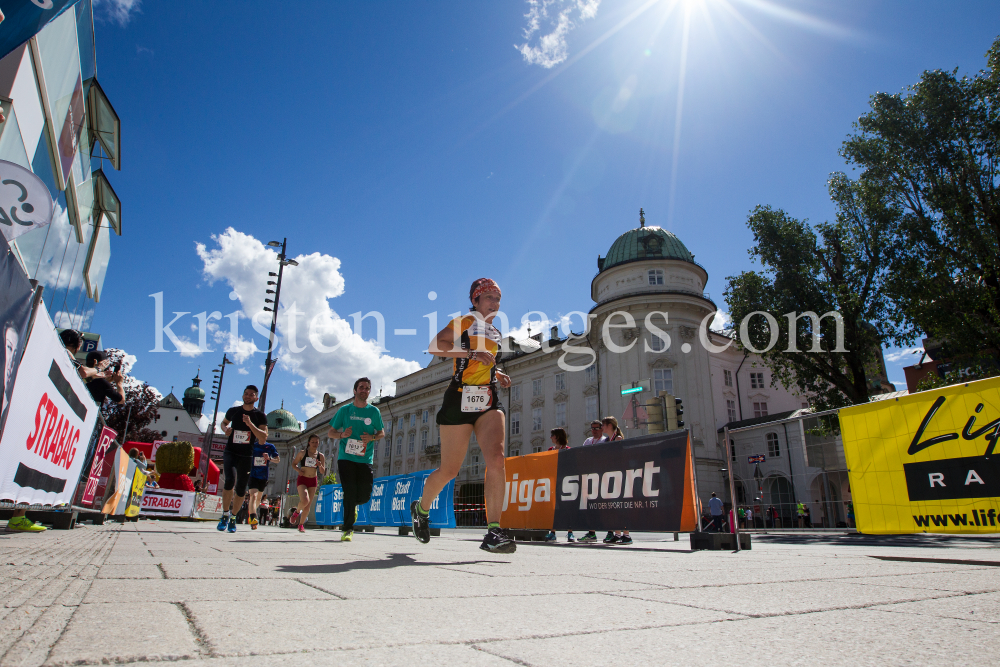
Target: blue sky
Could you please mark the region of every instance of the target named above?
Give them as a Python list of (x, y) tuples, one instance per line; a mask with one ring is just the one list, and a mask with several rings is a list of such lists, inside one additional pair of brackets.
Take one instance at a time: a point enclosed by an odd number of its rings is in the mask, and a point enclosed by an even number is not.
[[(726, 276), (751, 268), (746, 214), (760, 203), (818, 222), (832, 217), (826, 178), (844, 166), (836, 151), (875, 91), (898, 92), (930, 68), (978, 71), (997, 32), (995, 3), (765, 0), (553, 1), (530, 35), (530, 2), (141, 3), (118, 22), (97, 6), (98, 77), (122, 119), (123, 169), (111, 176), (124, 205), (123, 236), (115, 239), (106, 286), (92, 326), (108, 347), (120, 347), (139, 357), (133, 373), (165, 393), (173, 386), (178, 396), (200, 365), (203, 377), (221, 360), (229, 319), (206, 336), (213, 351), (195, 355), (191, 314), (171, 328), (190, 342), (187, 353), (154, 352), (154, 293), (162, 292), (166, 312), (253, 312), (263, 305), (263, 282), (276, 264), (258, 243), (288, 237), (290, 257), (304, 256), (287, 291), (328, 338), (345, 344), (327, 359), (285, 354), (272, 379), (268, 408), (282, 401), (302, 420), (325, 390), (345, 397), (358, 370), (370, 373), (378, 386), (426, 362), (427, 313), (463, 310), (470, 281), (489, 274), (504, 288), (503, 308), (516, 323), (529, 310), (553, 317), (588, 309), (596, 262), (619, 234), (637, 225), (640, 206), (648, 222), (676, 232), (710, 274), (707, 290), (721, 308)], [(387, 330), (384, 355), (345, 334), (351, 312), (383, 312)], [(222, 405), (232, 404), (245, 381), (261, 382), (263, 354), (251, 354), (229, 375)], [(890, 379), (902, 382), (906, 361), (889, 363)], [(242, 319), (239, 335), (266, 344)], [(368, 319), (362, 337), (375, 337), (374, 320)], [(396, 328), (417, 329), (416, 336), (395, 336)]]

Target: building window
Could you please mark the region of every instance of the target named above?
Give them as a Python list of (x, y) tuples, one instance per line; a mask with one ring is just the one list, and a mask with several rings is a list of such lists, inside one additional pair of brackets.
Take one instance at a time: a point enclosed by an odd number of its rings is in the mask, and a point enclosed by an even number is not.
[(404, 417), (400, 416), (398, 423), (398, 426), (399, 430), (403, 430), (405, 426)]
[(521, 400), (521, 389), (520, 385), (512, 385), (511, 390), (510, 388), (511, 394), (511, 400), (512, 402)]
[(555, 391), (566, 390), (565, 377), (565, 373), (558, 373), (554, 375), (555, 381)]
[(480, 460), (478, 455), (474, 455), (476, 456), (472, 456), (472, 475), (479, 475), (479, 464)]
[(512, 435), (516, 435), (520, 434), (520, 419), (521, 415), (520, 411), (513, 411), (511, 414), (510, 427)]
[(520, 451), (512, 445), (509, 454), (509, 456), (513, 457), (520, 456)]
[(729, 369), (724, 369), (723, 371), (724, 385), (729, 387), (733, 387), (733, 378), (732, 373)]
[(732, 422), (737, 421), (737, 408), (735, 400), (727, 399), (726, 402), (728, 422)]
[(414, 454), (415, 438), (415, 433), (410, 433), (408, 441), (408, 454)]
[(801, 408), (804, 409), (808, 409), (809, 407), (809, 403), (804, 401), (801, 404)]
[(421, 420), (423, 424), (427, 424), (429, 419), (429, 410), (424, 409), (422, 413), (422, 417)]
[(416, 423), (416, 415), (415, 413), (410, 415), (410, 428), (415, 427)]
[(396, 455), (401, 457), (402, 452), (402, 448), (403, 438), (401, 434), (397, 439)]
[(542, 378), (537, 378), (532, 380), (532, 397), (542, 396)]
[(426, 450), (428, 437), (428, 433), (426, 430), (421, 433), (421, 440), (420, 451), (422, 452)]
[(585, 380), (587, 384), (592, 384), (597, 382), (597, 368), (596, 364), (592, 364), (585, 369)]
[(734, 463), (736, 460), (736, 443), (731, 438), (730, 441), (731, 455), (731, 459)]
[(664, 391), (669, 394), (673, 394), (672, 374), (672, 369), (653, 369), (654, 391), (654, 395), (658, 396), (660, 391)]
[(652, 286), (657, 285), (664, 285), (664, 273), (662, 269), (649, 269), (648, 272), (648, 284)]
[(759, 417), (768, 416), (767, 406), (766, 402), (754, 402), (753, 405), (755, 418)]
[(778, 435), (775, 433), (766, 433), (767, 452), (767, 456), (774, 458), (780, 457), (780, 452)]
[(593, 421), (599, 418), (598, 414), (598, 397), (596, 396), (589, 396), (585, 397), (585, 403), (586, 421)]
[(555, 406), (556, 417), (555, 419), (557, 427), (566, 427), (566, 405), (565, 401), (560, 403), (556, 403)]
[(535, 453), (538, 453), (542, 451), (542, 448), (539, 446), (533, 446), (532, 450), (534, 454)]
[(542, 431), (542, 408), (533, 408), (532, 413), (532, 431)]
[(651, 334), (650, 349), (653, 352), (660, 352), (666, 349), (666, 342), (662, 338), (655, 334)]
[(752, 389), (761, 389), (765, 388), (764, 381), (764, 372), (750, 372), (751, 386)]

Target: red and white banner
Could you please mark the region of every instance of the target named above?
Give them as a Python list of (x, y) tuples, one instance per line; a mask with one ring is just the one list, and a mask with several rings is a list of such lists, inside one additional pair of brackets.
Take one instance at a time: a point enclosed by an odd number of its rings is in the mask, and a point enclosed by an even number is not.
[(165, 489), (147, 488), (143, 497), (140, 514), (144, 516), (170, 516), (187, 518), (191, 516), (194, 505), (195, 496), (194, 492)]
[(98, 409), (61, 342), (47, 312), (39, 307), (15, 380), (8, 415), (0, 443), (0, 498), (22, 503), (57, 505), (71, 503), (97, 417)]
[(102, 431), (99, 437), (85, 489), (82, 497), (81, 506), (88, 508), (93, 507), (95, 497), (102, 474), (105, 462), (104, 460), (110, 445), (114, 440), (117, 434), (116, 431), (107, 427), (102, 427)]

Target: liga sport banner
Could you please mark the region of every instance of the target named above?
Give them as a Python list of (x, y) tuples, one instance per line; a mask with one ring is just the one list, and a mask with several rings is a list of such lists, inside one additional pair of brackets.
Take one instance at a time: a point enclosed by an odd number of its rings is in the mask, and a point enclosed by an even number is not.
[(23, 355), (18, 367), (7, 420), (0, 441), (0, 498), (26, 503), (52, 506), (71, 503), (98, 415), (98, 410), (62, 343), (48, 314), (43, 308), (39, 308)]
[(515, 529), (590, 530), (629, 530), (667, 532), (689, 532), (697, 529), (696, 505), (689, 432), (675, 431), (589, 446), (557, 450), (505, 459), (506, 482), (501, 527)]
[(931, 532), (936, 533), (1000, 533), (1000, 453), (996, 449), (1000, 427), (1000, 377), (913, 394), (890, 401), (882, 401), (841, 409), (839, 416), (858, 532), (876, 534)]

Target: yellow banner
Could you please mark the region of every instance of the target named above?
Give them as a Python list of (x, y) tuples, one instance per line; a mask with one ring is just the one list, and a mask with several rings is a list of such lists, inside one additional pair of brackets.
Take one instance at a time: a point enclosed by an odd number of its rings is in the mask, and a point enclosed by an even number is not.
[(996, 448), (1000, 424), (1000, 377), (843, 409), (839, 414), (857, 527), (861, 533), (1000, 533), (1000, 452)]
[(141, 470), (136, 468), (129, 496), (129, 501), (124, 513), (126, 517), (136, 517), (140, 512), (146, 481), (148, 476)]

